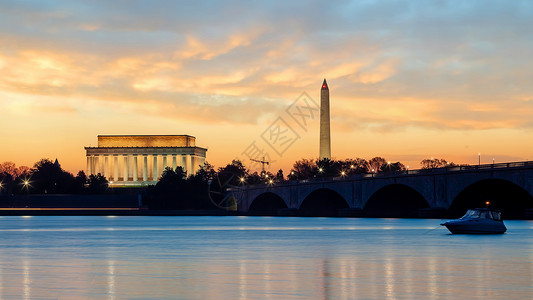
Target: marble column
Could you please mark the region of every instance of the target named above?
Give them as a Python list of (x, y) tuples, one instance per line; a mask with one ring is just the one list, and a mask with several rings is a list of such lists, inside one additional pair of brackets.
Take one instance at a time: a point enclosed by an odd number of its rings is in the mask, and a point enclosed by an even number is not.
[(158, 171), (158, 162), (157, 155), (153, 155), (153, 176), (152, 181), (157, 181), (159, 176)]
[(191, 168), (190, 166), (191, 171), (190, 175), (194, 175), (195, 174), (197, 170), (196, 161), (196, 156), (194, 155), (190, 155), (190, 164)]
[(138, 159), (137, 155), (134, 155), (133, 158), (133, 181), (137, 182), (138, 180)]
[(98, 156), (94, 155), (92, 157), (92, 168), (93, 174), (97, 175), (96, 174), (98, 173), (97, 166), (97, 157)]
[(108, 155), (104, 155), (104, 166), (103, 175), (107, 178), (105, 179), (109, 179), (110, 174), (109, 173), (109, 159)]
[(175, 154), (173, 154), (172, 157), (172, 169), (175, 170), (176, 170), (177, 166), (177, 158)]
[(188, 161), (188, 155), (182, 155), (182, 165), (183, 171), (187, 173), (187, 175), (191, 175), (189, 174)]
[(123, 155), (124, 168), (123, 181), (128, 181), (129, 174), (128, 163), (128, 155)]
[(87, 166), (86, 173), (88, 177), (91, 173), (92, 175), (91, 162), (91, 156), (89, 155), (87, 155)]
[(118, 155), (114, 155), (114, 167), (113, 165), (114, 170), (113, 181), (118, 181), (119, 171), (119, 164)]
[(104, 170), (105, 166), (104, 164), (104, 160), (103, 160), (101, 155), (99, 156), (98, 157), (98, 173), (99, 173), (103, 175), (105, 173)]
[(147, 155), (143, 155), (143, 180), (144, 182), (148, 181), (148, 159)]
[(94, 174), (94, 157), (92, 154), (90, 157), (90, 167), (91, 173), (89, 174)]
[(165, 170), (168, 165), (167, 164), (167, 155), (165, 155), (167, 154), (163, 155), (163, 171)]

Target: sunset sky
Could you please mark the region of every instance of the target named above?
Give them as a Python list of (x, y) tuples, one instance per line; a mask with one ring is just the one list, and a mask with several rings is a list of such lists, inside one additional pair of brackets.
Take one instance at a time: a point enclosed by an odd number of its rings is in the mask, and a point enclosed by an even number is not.
[[(8, 161), (30, 166), (41, 158), (58, 159), (66, 170), (76, 173), (86, 167), (84, 146), (96, 146), (98, 134), (188, 134), (197, 137), (197, 146), (208, 147), (207, 160), (218, 167), (238, 157), (248, 164), (246, 149), (254, 143), (271, 158), (273, 171), (283, 167), (287, 173), (296, 159), (318, 157), (319, 125), (316, 113), (302, 126), (288, 114), (288, 109), (304, 92), (318, 104), (322, 81), (326, 77), (330, 89), (332, 144), (332, 156), (337, 159), (381, 156), (392, 161), (400, 161), (416, 170), (421, 159), (433, 157), (461, 163), (477, 164), (479, 152), (483, 163), (533, 160), (533, 1), (154, 1), (0, 1), (0, 162)], [(281, 120), (297, 138), (288, 148), (276, 152), (267, 142), (268, 128)]]

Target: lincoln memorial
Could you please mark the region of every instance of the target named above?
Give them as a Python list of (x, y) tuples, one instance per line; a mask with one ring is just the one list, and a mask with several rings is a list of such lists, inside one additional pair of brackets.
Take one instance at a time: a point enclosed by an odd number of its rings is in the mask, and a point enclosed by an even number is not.
[(188, 175), (195, 174), (205, 163), (207, 149), (195, 146), (195, 137), (187, 135), (98, 135), (98, 147), (85, 147), (87, 160), (87, 174), (102, 174), (107, 178), (111, 185), (118, 186), (133, 186), (151, 184), (155, 184), (165, 168), (170, 167), (175, 170), (177, 166), (181, 166)]

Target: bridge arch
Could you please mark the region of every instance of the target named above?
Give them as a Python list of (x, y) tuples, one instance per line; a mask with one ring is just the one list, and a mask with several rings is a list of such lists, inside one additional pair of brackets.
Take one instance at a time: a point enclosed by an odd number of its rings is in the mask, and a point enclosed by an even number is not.
[(263, 214), (268, 215), (277, 214), (278, 209), (285, 209), (288, 207), (284, 200), (278, 195), (272, 192), (265, 192), (256, 197), (252, 202), (248, 210), (250, 214)]
[(415, 189), (406, 185), (394, 183), (385, 186), (378, 190), (370, 196), (364, 207), (364, 211), (368, 216), (377, 217), (417, 217), (419, 209), (429, 208), (430, 207), (426, 199)]
[(464, 214), (467, 209), (478, 207), (485, 207), (485, 202), (489, 201), (492, 208), (498, 209), (502, 210), (503, 217), (507, 219), (525, 218), (527, 208), (533, 208), (533, 196), (522, 187), (515, 183), (504, 179), (492, 178), (477, 181), (469, 185), (456, 195), (449, 208), (450, 217), (458, 217)]
[(313, 191), (307, 195), (301, 203), (299, 207), (299, 213), (302, 215), (331, 216), (335, 216), (338, 215), (338, 210), (341, 209), (349, 208), (348, 202), (337, 192), (331, 189), (327, 188), (320, 188)]

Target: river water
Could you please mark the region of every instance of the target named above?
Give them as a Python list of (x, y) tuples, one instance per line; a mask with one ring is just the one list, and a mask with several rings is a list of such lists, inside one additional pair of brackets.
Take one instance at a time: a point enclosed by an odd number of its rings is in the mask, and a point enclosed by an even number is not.
[(158, 217), (47, 216), (19, 217), (0, 217), (0, 299), (9, 299), (459, 299), (533, 299), (533, 221), (506, 221), (508, 233), (501, 235), (452, 235), (438, 225), (441, 220), (410, 219), (303, 218), (277, 217)]

